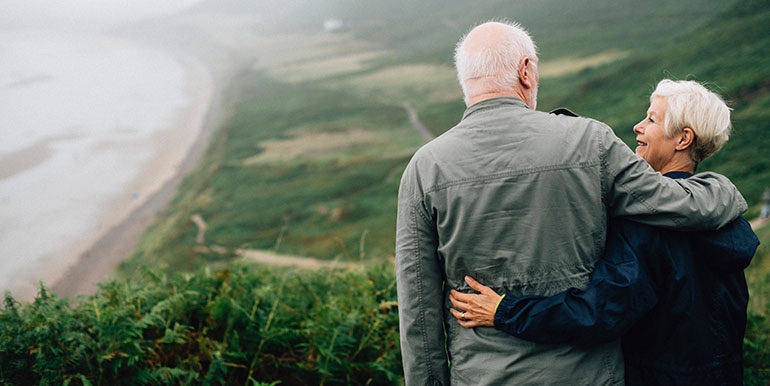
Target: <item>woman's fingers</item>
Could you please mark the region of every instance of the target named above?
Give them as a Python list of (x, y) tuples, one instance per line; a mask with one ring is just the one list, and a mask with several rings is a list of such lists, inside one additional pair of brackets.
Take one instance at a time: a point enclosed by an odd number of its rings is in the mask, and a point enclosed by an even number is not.
[(459, 325), (465, 328), (472, 328), (477, 327), (481, 325), (479, 322), (474, 320), (473, 315), (466, 311), (459, 310), (454, 308), (450, 308), (450, 311), (457, 320)]
[(469, 328), (484, 326), (494, 326), (493, 320), (497, 301), (498, 301), (500, 296), (492, 289), (483, 285), (467, 275), (464, 280), (472, 289), (480, 293), (467, 294), (451, 289), (449, 298), (453, 307), (449, 310), (462, 327)]
[(488, 287), (480, 283), (471, 277), (469, 276), (465, 276), (465, 280), (468, 285), (473, 289), (478, 292), (484, 294), (494, 295), (498, 295), (495, 291)]
[(466, 310), (473, 298), (477, 294), (468, 294), (460, 292), (455, 290), (450, 290), (450, 300), (459, 308)]
[(450, 311), (452, 314), (458, 321), (462, 325), (464, 324), (463, 323), (467, 321), (468, 316), (466, 311), (459, 310), (455, 308), (450, 308)]

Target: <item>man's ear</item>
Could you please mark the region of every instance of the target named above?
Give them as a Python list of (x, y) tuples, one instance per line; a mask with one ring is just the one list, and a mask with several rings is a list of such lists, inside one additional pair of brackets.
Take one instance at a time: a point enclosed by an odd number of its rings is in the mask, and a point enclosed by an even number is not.
[(686, 126), (679, 134), (679, 140), (676, 146), (676, 150), (684, 150), (690, 148), (694, 143), (695, 139), (695, 135), (694, 131), (690, 128)]
[(530, 58), (526, 56), (519, 62), (518, 75), (519, 81), (524, 88), (529, 89), (533, 88), (535, 85), (535, 80), (533, 71), (530, 65)]

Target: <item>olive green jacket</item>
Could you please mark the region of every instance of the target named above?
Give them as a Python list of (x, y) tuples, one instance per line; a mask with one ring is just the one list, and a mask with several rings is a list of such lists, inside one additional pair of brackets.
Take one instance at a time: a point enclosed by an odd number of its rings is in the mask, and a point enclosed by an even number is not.
[(449, 312), (448, 290), (471, 291), (462, 279), (468, 274), (500, 293), (551, 295), (572, 287), (583, 288), (605, 244), (607, 216), (624, 216), (651, 225), (682, 229), (715, 229), (740, 216), (746, 209), (746, 202), (728, 178), (712, 173), (700, 173), (688, 179), (669, 179), (656, 172), (613, 133), (608, 126), (590, 119), (532, 111), (518, 98), (494, 98), (469, 107), (458, 125), (418, 150), (402, 175), (398, 204), (396, 262), (402, 357), (407, 385), (614, 385), (623, 383), (623, 363), (619, 342), (591, 347), (575, 347), (567, 345), (544, 345), (524, 341), (491, 328), (463, 329)]

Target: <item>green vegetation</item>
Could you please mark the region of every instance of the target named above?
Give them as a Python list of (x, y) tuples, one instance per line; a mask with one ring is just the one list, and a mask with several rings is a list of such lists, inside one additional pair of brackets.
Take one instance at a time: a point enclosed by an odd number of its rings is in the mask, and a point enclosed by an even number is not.
[[(398, 384), (400, 375), (394, 273), (389, 259), (393, 255), (396, 197), (400, 175), (411, 154), (425, 141), (411, 125), (404, 102), (417, 109), (421, 121), (438, 135), (459, 121), (464, 108), (451, 65), (453, 44), (473, 23), (503, 16), (523, 23), (533, 34), (541, 50), (541, 69), (556, 74), (542, 78), (539, 101), (541, 111), (562, 106), (609, 123), (630, 144), (631, 129), (647, 108), (649, 92), (664, 77), (707, 81), (733, 105), (735, 133), (725, 149), (702, 165), (700, 170), (713, 170), (731, 177), (752, 206), (746, 217), (757, 217), (760, 193), (770, 182), (770, 136), (763, 134), (770, 117), (770, 8), (765, 0), (749, 0), (718, 5), (702, 0), (645, 4), (629, 1), (592, 0), (523, 2), (491, 1), (471, 7), (460, 1), (392, 2), (335, 0), (307, 5), (302, 17), (292, 14), (299, 2), (287, 1), (282, 11), (291, 22), (274, 21), (259, 27), (272, 35), (252, 43), (265, 51), (257, 66), (242, 73), (233, 83), (233, 113), (215, 135), (200, 165), (188, 175), (171, 205), (145, 233), (134, 254), (120, 269), (120, 280), (104, 283), (98, 293), (71, 301), (53, 296), (43, 289), (35, 302), (21, 305), (8, 296), (0, 315), (0, 384), (283, 384)], [(762, 244), (747, 274), (752, 296), (745, 345), (747, 386), (770, 384), (770, 226), (757, 229)], [(254, 265), (241, 256), (244, 249), (359, 263), (366, 269), (305, 271)], [(350, 31), (340, 35), (319, 35), (316, 31), (325, 17), (339, 17), (350, 23)], [(238, 10), (240, 0), (227, 0), (224, 5)], [(214, 1), (202, 3), (201, 9), (219, 8)], [(194, 217), (206, 222), (202, 233)]]
[(275, 83), (256, 73), (241, 82), (242, 88), (236, 115), (219, 132), (201, 166), (186, 179), (170, 209), (147, 234), (137, 249), (136, 258), (127, 265), (141, 266), (147, 264), (141, 257), (147, 257), (174, 270), (195, 268), (222, 257), (216, 253), (198, 248), (196, 227), (190, 219), (196, 213), (208, 223), (204, 243), (230, 248), (269, 249), (282, 253), (328, 259), (358, 260), (365, 256), (387, 257), (392, 249), (395, 224), (396, 192), (402, 169), (420, 140), (414, 136), (401, 107), (376, 105), (366, 100), (333, 91)]
[(745, 376), (745, 385), (750, 386), (770, 385), (770, 222), (768, 222), (755, 231), (760, 241), (760, 245), (752, 263), (746, 271), (746, 276), (750, 293), (747, 329), (744, 340)]
[[(634, 137), (631, 129), (642, 117), (647, 108), (649, 95), (661, 78), (688, 79), (704, 82), (725, 98), (734, 110), (733, 117), (734, 131), (730, 141), (723, 150), (705, 161), (698, 170), (715, 170), (730, 177), (752, 205), (757, 203), (765, 187), (770, 186), (770, 157), (764, 156), (770, 148), (770, 137), (765, 134), (770, 112), (770, 66), (761, 64), (768, 61), (767, 54), (770, 50), (770, 9), (766, 1), (737, 2), (734, 8), (720, 14), (718, 19), (689, 35), (682, 36), (634, 58), (599, 69), (590, 70), (566, 80), (566, 84), (576, 84), (574, 91), (558, 97), (554, 104), (568, 106), (581, 115), (591, 116), (610, 124), (627, 143), (633, 143)], [(758, 213), (756, 208), (747, 214), (754, 217)], [(549, 86), (544, 84), (541, 89), (548, 90)]]
[(400, 376), (401, 362), (398, 346), (398, 322), (394, 275), (376, 266), (365, 270), (349, 271), (296, 272), (261, 268), (252, 264), (233, 264), (229, 269), (213, 272), (201, 269), (193, 274), (159, 275), (145, 271), (141, 286), (115, 282), (103, 283), (96, 294), (82, 298), (76, 307), (71, 307), (67, 300), (51, 295), (43, 288), (34, 303), (21, 305), (7, 295), (0, 319), (0, 385), (179, 385), (194, 384), (217, 385), (386, 385), (396, 383)]

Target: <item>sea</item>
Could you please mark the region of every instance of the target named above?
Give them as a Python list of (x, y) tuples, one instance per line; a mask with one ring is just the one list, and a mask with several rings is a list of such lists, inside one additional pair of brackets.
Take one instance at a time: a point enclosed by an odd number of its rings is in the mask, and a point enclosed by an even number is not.
[(111, 225), (108, 221), (116, 207), (128, 207), (140, 201), (151, 192), (131, 189), (146, 164), (166, 146), (157, 135), (179, 121), (179, 114), (194, 101), (188, 90), (185, 66), (173, 55), (156, 46), (94, 30), (30, 28), (3, 28), (0, 24), (0, 293), (8, 291), (24, 300), (37, 291), (39, 281), (53, 280), (71, 265), (76, 257)]

